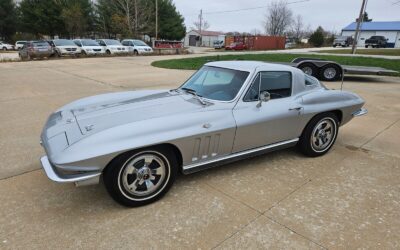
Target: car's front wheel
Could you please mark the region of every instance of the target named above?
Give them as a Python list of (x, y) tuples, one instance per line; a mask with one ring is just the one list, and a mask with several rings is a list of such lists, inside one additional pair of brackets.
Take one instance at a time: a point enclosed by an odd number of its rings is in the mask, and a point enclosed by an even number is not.
[(160, 146), (123, 153), (117, 157), (109, 164), (104, 172), (104, 182), (107, 190), (114, 200), (125, 206), (134, 207), (145, 205), (153, 202), (159, 199), (168, 192), (174, 181), (178, 170), (178, 165), (174, 151), (167, 147)]
[(308, 156), (315, 157), (323, 155), (329, 151), (333, 145), (336, 140), (339, 126), (339, 122), (337, 116), (333, 113), (329, 113), (331, 112), (317, 115), (310, 121), (304, 130), (299, 142), (299, 147), (302, 153)]

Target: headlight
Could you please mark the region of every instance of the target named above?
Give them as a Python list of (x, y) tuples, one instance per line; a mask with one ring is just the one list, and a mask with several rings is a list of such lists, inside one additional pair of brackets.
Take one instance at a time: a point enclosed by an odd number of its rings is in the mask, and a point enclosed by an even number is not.
[(87, 52), (92, 52), (92, 49), (87, 49)]

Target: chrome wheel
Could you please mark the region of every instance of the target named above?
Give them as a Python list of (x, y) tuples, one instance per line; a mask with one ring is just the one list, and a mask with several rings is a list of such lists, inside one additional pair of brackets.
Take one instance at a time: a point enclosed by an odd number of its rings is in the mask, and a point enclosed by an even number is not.
[(161, 191), (167, 182), (165, 181), (168, 177), (169, 179), (168, 162), (164, 157), (153, 152), (146, 152), (139, 155), (136, 155), (127, 160), (121, 170), (119, 176), (119, 184), (120, 188), (123, 187), (121, 190), (127, 198), (138, 200), (147, 199)]
[(317, 124), (313, 130), (311, 136), (311, 146), (315, 152), (323, 152), (328, 149), (329, 149), (333, 142), (334, 142), (336, 135), (337, 132), (336, 123), (332, 118), (326, 118), (324, 119), (323, 119), (319, 122)]
[(326, 79), (330, 80), (335, 78), (337, 74), (337, 70), (333, 67), (329, 67), (325, 69), (323, 73), (325, 79)]

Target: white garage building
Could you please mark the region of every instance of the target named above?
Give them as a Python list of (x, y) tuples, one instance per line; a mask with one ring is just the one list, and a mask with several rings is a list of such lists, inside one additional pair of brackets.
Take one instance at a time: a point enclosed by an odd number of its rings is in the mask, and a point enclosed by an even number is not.
[[(381, 36), (385, 36), (388, 40), (388, 47), (392, 47), (400, 48), (400, 21), (394, 21), (390, 22), (366, 22), (362, 23), (360, 37), (359, 41), (358, 46), (364, 46), (365, 40), (375, 35)], [(358, 23), (354, 22), (342, 29), (342, 36), (354, 36), (357, 24)]]
[(202, 40), (202, 44), (200, 44), (200, 32), (197, 30), (192, 30), (188, 32), (187, 31), (184, 41), (184, 45), (185, 47), (192, 46), (196, 46), (213, 47), (214, 41), (220, 41), (218, 40), (224, 41), (225, 39), (225, 35), (223, 32), (213, 31), (203, 31), (201, 32)]

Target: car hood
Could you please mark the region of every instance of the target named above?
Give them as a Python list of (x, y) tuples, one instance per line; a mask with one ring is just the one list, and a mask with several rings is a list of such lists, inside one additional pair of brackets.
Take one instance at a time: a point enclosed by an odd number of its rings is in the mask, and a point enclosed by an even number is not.
[(61, 49), (74, 48), (79, 49), (79, 47), (78, 46), (70, 45), (66, 45), (64, 46), (57, 46), (55, 47)]
[[(203, 108), (203, 106), (196, 102), (191, 95), (177, 93), (166, 91), (149, 91), (136, 93), (135, 91), (121, 94), (119, 99), (117, 94), (102, 95), (98, 102), (91, 103), (90, 105), (86, 105), (71, 109), (72, 112), (79, 126), (83, 135), (101, 131), (105, 129), (139, 121), (166, 116), (170, 116), (187, 112), (194, 112)], [(128, 93), (132, 93), (131, 98)]]
[(112, 48), (125, 48), (125, 46), (121, 45), (107, 45), (107, 47)]

